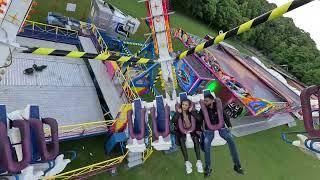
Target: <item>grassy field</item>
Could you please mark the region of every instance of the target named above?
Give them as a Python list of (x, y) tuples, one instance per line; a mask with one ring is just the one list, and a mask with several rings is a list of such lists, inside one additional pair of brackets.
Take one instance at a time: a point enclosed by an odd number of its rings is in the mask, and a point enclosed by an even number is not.
[[(297, 127), (290, 129), (285, 126), (276, 128), (266, 131), (236, 139), (241, 161), (245, 172), (245, 176), (240, 176), (233, 172), (231, 159), (227, 145), (216, 147), (212, 150), (214, 170), (213, 175), (214, 179), (234, 180), (232, 179), (245, 180), (290, 180), (313, 179), (318, 179), (320, 165), (319, 161), (303, 153), (298, 149), (283, 142), (280, 137), (280, 133), (284, 131), (291, 131), (303, 129), (301, 121)], [(118, 168), (118, 175), (111, 178), (115, 180), (164, 180), (162, 179), (171, 180), (181, 179), (190, 180), (198, 180), (203, 179), (203, 175), (196, 172), (196, 169), (191, 175), (185, 175), (184, 162), (181, 152), (179, 151), (166, 155), (161, 152), (155, 152), (146, 163), (139, 167), (128, 170), (122, 167)], [(75, 149), (78, 153), (77, 159), (70, 164), (68, 169), (78, 168), (84, 165), (99, 162), (110, 157), (105, 156), (103, 152), (103, 145), (106, 138), (102, 136), (78, 141), (75, 143), (66, 142), (61, 145), (62, 150), (70, 150)], [(111, 179), (110, 173), (103, 173), (89, 179), (96, 180)], [(194, 150), (189, 150), (189, 155), (192, 163), (194, 164), (195, 160)], [(203, 152), (202, 157), (203, 160)]]
[[(307, 155), (306, 155), (296, 148), (288, 145), (281, 141), (279, 133), (290, 130), (285, 126), (276, 128), (245, 137), (237, 138), (236, 140), (243, 166), (246, 172), (245, 176), (239, 176), (233, 172), (232, 165), (227, 146), (216, 147), (212, 152), (214, 157), (214, 172), (213, 179), (219, 179), (230, 180), (234, 179), (243, 180), (290, 180), (313, 179), (319, 179), (320, 162)], [(178, 179), (191, 180), (198, 180), (203, 179), (203, 175), (194, 172), (190, 175), (185, 175), (184, 164), (180, 151), (165, 156), (162, 152), (155, 152), (147, 162), (142, 166), (130, 170), (120, 167), (118, 170), (118, 176), (111, 178), (115, 180), (142, 180), (146, 179), (159, 180), (173, 180)], [(77, 159), (68, 166), (67, 170), (73, 169), (99, 162), (113, 157), (117, 155), (108, 156), (104, 155), (104, 144), (106, 140), (106, 136), (101, 136), (77, 141), (61, 143), (61, 152), (69, 150), (76, 150), (78, 155)], [(38, 0), (39, 6), (35, 9), (39, 12), (31, 17), (36, 21), (44, 21), (48, 11), (56, 11), (81, 20), (85, 20), (90, 10), (89, 5), (91, 0)], [(208, 34), (212, 35), (216, 35), (216, 31), (210, 28), (206, 25), (191, 18), (178, 13), (176, 13), (170, 18), (171, 26), (175, 28), (182, 27), (188, 32), (201, 36)], [(146, 8), (144, 3), (137, 3), (136, 0), (108, 0), (114, 5), (124, 12), (133, 16), (140, 18), (146, 16)], [(244, 53), (257, 56), (261, 59), (266, 58), (261, 56), (254, 49), (232, 39), (227, 42), (233, 45)], [(146, 38), (142, 35), (149, 31), (146, 25), (142, 23), (137, 34), (131, 37), (143, 42)], [(66, 2), (77, 3), (77, 11), (73, 13), (65, 11)], [(110, 174), (104, 173), (91, 178), (96, 180), (111, 179)], [(184, 49), (184, 47), (177, 41), (173, 41), (174, 50)], [(193, 163), (195, 162), (193, 150), (189, 150), (189, 154)], [(299, 125), (291, 130), (303, 130), (302, 122)]]
[[(66, 16), (71, 17), (84, 21), (86, 21), (91, 9), (90, 8), (91, 0), (36, 0), (34, 1), (38, 2), (38, 6), (34, 7), (35, 13), (31, 15), (31, 19), (38, 22), (44, 22), (46, 21), (46, 17), (49, 11), (56, 12), (58, 12)], [(68, 3), (70, 3), (77, 4), (76, 11), (74, 12), (70, 12), (66, 11), (67, 2)]]

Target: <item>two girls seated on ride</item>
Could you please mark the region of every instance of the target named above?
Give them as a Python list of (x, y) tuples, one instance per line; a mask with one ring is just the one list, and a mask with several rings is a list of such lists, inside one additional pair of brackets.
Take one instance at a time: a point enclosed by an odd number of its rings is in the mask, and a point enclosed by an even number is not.
[[(192, 171), (192, 165), (188, 159), (187, 149), (186, 144), (186, 134), (190, 133), (194, 144), (194, 148), (196, 155), (197, 161), (196, 166), (199, 173), (203, 173), (203, 168), (202, 163), (200, 157), (200, 140), (202, 140), (203, 147), (205, 154), (206, 166), (204, 175), (206, 177), (210, 176), (212, 170), (211, 167), (211, 156), (210, 158), (211, 150), (211, 142), (214, 137), (214, 131), (210, 130), (206, 126), (202, 127), (204, 118), (201, 111), (199, 114), (194, 108), (193, 104), (190, 100), (186, 99), (181, 101), (180, 107), (176, 107), (176, 111), (172, 119), (172, 124), (173, 122), (175, 128), (174, 131), (177, 141), (177, 145), (180, 145), (181, 149), (185, 161), (186, 171), (189, 175)], [(235, 143), (229, 130), (232, 126), (228, 117), (223, 113), (224, 120), (228, 128), (225, 125), (221, 128), (218, 131), (221, 137), (227, 141), (232, 159), (234, 163), (234, 170), (239, 174), (245, 174), (241, 167), (238, 152)], [(218, 124), (217, 110), (215, 107), (214, 97), (211, 95), (207, 95), (204, 99), (205, 105), (207, 106), (209, 115), (210, 122), (213, 124)], [(204, 136), (204, 140), (200, 138)], [(201, 136), (203, 132), (203, 136)]]

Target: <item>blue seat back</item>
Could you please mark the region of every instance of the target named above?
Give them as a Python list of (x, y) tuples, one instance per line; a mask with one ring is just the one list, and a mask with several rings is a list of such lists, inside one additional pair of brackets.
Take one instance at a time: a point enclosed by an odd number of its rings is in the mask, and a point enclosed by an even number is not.
[(203, 94), (204, 96), (209, 95), (211, 94), (210, 90), (206, 89), (204, 91), (203, 89)]
[(29, 118), (41, 119), (40, 118), (39, 106), (31, 105), (30, 108), (30, 117)]
[[(31, 128), (31, 135), (32, 151), (32, 160), (33, 162), (37, 161), (40, 157), (39, 148), (38, 150), (36, 134), (35, 130)], [(28, 118), (32, 118), (41, 120), (40, 119), (40, 117), (39, 106), (31, 105), (30, 108), (30, 113)]]
[(165, 107), (164, 103), (163, 96), (157, 96), (156, 99), (157, 116), (157, 121), (156, 119), (157, 124), (158, 132), (164, 132), (165, 130)]
[(180, 103), (182, 100), (186, 100), (188, 97), (187, 98), (187, 93), (185, 92), (179, 94), (180, 99)]
[(0, 122), (4, 123), (7, 127), (7, 119), (6, 106), (4, 105), (0, 105)]
[[(4, 105), (0, 105), (0, 123), (4, 123), (7, 127), (7, 119), (6, 110), (6, 106)], [(0, 167), (0, 174), (7, 172), (6, 171), (1, 169)]]
[(141, 99), (135, 99), (134, 102), (134, 124), (133, 129), (134, 133), (140, 133), (141, 131), (141, 127), (140, 120), (142, 116), (141, 111), (142, 108)]

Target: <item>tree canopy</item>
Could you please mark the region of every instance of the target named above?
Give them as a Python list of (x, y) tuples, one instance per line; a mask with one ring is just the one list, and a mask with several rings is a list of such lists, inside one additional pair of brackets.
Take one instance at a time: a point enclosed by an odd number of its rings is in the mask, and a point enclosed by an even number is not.
[[(296, 76), (300, 80), (308, 85), (315, 84), (320, 84), (320, 52), (317, 48), (315, 42), (313, 41), (308, 33), (296, 27), (292, 19), (286, 17), (282, 17), (258, 26), (243, 34), (238, 38), (243, 42), (256, 48), (269, 58), (275, 63), (281, 65), (287, 65), (289, 68), (289, 72)], [(269, 3), (265, 0), (173, 0), (174, 9), (186, 14), (194, 17), (208, 24), (213, 28), (217, 30), (221, 30), (225, 31), (237, 26), (276, 7), (276, 5)]]

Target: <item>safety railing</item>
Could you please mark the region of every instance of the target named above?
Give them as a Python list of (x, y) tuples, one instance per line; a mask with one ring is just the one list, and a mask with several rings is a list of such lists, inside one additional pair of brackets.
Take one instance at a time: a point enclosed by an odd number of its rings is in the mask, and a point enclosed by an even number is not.
[(25, 30), (30, 30), (40, 32), (44, 32), (53, 34), (58, 35), (68, 36), (70, 37), (77, 38), (78, 36), (78, 31), (74, 30), (72, 30), (65, 28), (57, 26), (47, 24), (33, 21), (27, 20), (26, 19), (24, 25), (21, 30), (22, 32)]
[[(86, 177), (90, 174), (96, 174), (121, 163), (126, 157), (128, 153), (127, 151), (124, 155), (108, 160), (94, 164), (90, 165), (77, 169), (63, 173), (59, 174), (55, 176), (43, 178), (46, 179), (72, 179), (82, 177)], [(78, 124), (73, 125), (61, 126), (59, 128), (59, 133), (67, 132), (70, 131), (74, 130), (78, 132), (78, 127), (77, 129), (78, 125), (80, 129), (85, 129), (97, 127), (109, 127), (113, 125), (116, 121), (117, 120), (108, 120), (106, 121), (97, 122)], [(132, 108), (130, 104), (123, 104), (120, 109), (118, 115), (116, 119), (118, 120), (122, 120), (126, 119), (127, 111)], [(49, 129), (46, 129), (45, 131), (47, 135), (50, 135)]]
[[(96, 134), (100, 133), (107, 132), (108, 128), (109, 127), (113, 125), (116, 121), (117, 120), (107, 120), (105, 121), (91, 122), (87, 123), (77, 124), (63, 126), (59, 126), (59, 140), (68, 139), (74, 137), (84, 136), (89, 135)], [(47, 128), (46, 127), (45, 132), (46, 137), (50, 137), (51, 136), (51, 132), (49, 128)]]
[[(108, 131), (108, 127), (112, 126), (117, 120), (122, 120), (126, 120), (126, 113), (130, 108), (131, 110), (131, 104), (124, 104), (120, 107), (119, 114), (116, 119), (116, 120), (107, 120), (103, 121), (91, 122), (79, 124), (67, 125), (63, 126), (59, 126), (59, 138), (60, 140), (67, 139), (74, 137), (76, 137), (90, 135), (106, 132)], [(51, 136), (51, 132), (49, 128), (45, 128), (45, 133), (46, 137), (50, 137)]]
[(144, 162), (152, 155), (153, 151), (153, 146), (152, 148), (151, 144), (153, 140), (152, 138), (153, 134), (152, 130), (149, 124), (148, 123), (149, 135), (148, 139), (149, 141), (149, 146), (145, 152), (144, 150), (143, 157), (143, 162)]
[(280, 111), (287, 109), (289, 105), (288, 104), (287, 102), (272, 102), (273, 108), (272, 107), (273, 111), (277, 112)]
[(173, 80), (174, 84), (174, 88), (177, 89), (178, 87), (178, 83), (177, 78), (176, 71), (174, 66), (172, 66)]
[(117, 81), (120, 85), (122, 89), (122, 91), (125, 95), (127, 99), (127, 100), (129, 103), (134, 102), (132, 101), (138, 97), (137, 93), (133, 90), (132, 89), (130, 85), (131, 80), (130, 79), (129, 77), (126, 78), (123, 74), (120, 68), (118, 66), (117, 69), (115, 73), (115, 77), (116, 77), (118, 81)]
[(144, 43), (142, 43), (131, 41), (124, 41), (124, 44), (133, 46), (137, 46), (144, 47)]
[(130, 104), (122, 104), (122, 105), (119, 112), (117, 118), (115, 119), (122, 120), (126, 120), (127, 118), (127, 112), (132, 109), (132, 105)]
[(96, 38), (99, 45), (101, 47), (100, 52), (101, 53), (106, 52), (108, 48), (108, 47), (104, 40), (103, 39), (102, 35), (100, 33), (97, 28), (94, 24), (90, 24), (90, 28), (92, 33), (95, 37)]
[(101, 162), (87, 166), (77, 169), (63, 173), (62, 173), (58, 175), (44, 178), (45, 179), (49, 180), (58, 179), (72, 179), (84, 177), (88, 177), (90, 173), (91, 174), (95, 174), (98, 172), (102, 172), (110, 168), (123, 162), (123, 161), (126, 157), (128, 153), (127, 151), (125, 154), (116, 158), (115, 158)]
[[(135, 99), (138, 97), (138, 93), (133, 90), (132, 89), (130, 85), (131, 79), (124, 76), (123, 73), (119, 67), (118, 64), (115, 63), (115, 76), (118, 82), (122, 89), (122, 90), (126, 97), (127, 101), (131, 103)], [(104, 40), (102, 36), (99, 32), (97, 28), (94, 24), (91, 24), (90, 28), (98, 43), (101, 49), (100, 48), (100, 53), (103, 53), (107, 51), (108, 47)]]

